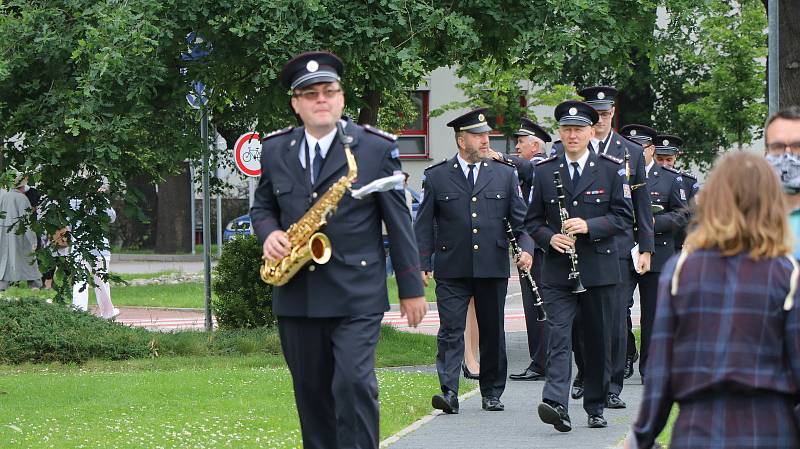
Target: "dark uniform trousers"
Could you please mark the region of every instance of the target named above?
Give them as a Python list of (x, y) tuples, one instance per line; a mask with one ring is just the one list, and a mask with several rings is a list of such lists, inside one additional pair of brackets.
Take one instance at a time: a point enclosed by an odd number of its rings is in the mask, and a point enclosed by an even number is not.
[(510, 269), (509, 258), (509, 244), (502, 218), (507, 218), (523, 251), (533, 253), (533, 241), (524, 231), (525, 203), (519, 195), (518, 178), (513, 167), (502, 161), (483, 160), (474, 186), (470, 187), (456, 157), (430, 167), (425, 172), (423, 201), (419, 209), (414, 227), (418, 242), (422, 270), (434, 272), (440, 323), (438, 338), (437, 368), (442, 391), (458, 391), (460, 370), (464, 349), (463, 335), (469, 298), (475, 296), (476, 314), (480, 331), (479, 345), (481, 361), (480, 382), (482, 396), (500, 397), (504, 389), (507, 372), (503, 313)]
[[(350, 449), (377, 448), (379, 443), (379, 410), (374, 361), (383, 313), (389, 309), (381, 231), (381, 222), (387, 225), (400, 299), (424, 296), (420, 274), (418, 255), (409, 213), (401, 189), (371, 194), (358, 201), (346, 193), (322, 230), (331, 241), (332, 258), (325, 264), (309, 263), (286, 283), (273, 289), (273, 309), (277, 317), (283, 352), (292, 376), (297, 407), (305, 449)], [(300, 164), (300, 149), (304, 141), (304, 128), (282, 130), (267, 136), (263, 141), (261, 157), (262, 173), (250, 213), (255, 231), (262, 243), (273, 231), (286, 229), (301, 218), (348, 169), (342, 142), (339, 137), (334, 138), (315, 183), (311, 184), (308, 172)], [(358, 166), (358, 177), (352, 188), (358, 188), (376, 179), (390, 176), (401, 169), (394, 139), (380, 131), (359, 126), (348, 120), (344, 132), (352, 139), (350, 146)]]
[[(543, 399), (554, 401), (568, 408), (570, 381), (572, 370), (571, 358), (573, 343), (572, 333), (576, 314), (580, 313), (584, 319), (578, 323), (584, 335), (584, 382), (585, 390), (583, 406), (588, 415), (603, 414), (609, 379), (611, 340), (612, 334), (609, 325), (620, 278), (616, 236), (632, 225), (632, 207), (628, 188), (622, 175), (618, 174), (621, 164), (605, 157), (590, 154), (577, 186), (572, 186), (564, 155), (547, 159), (536, 166), (532, 200), (525, 223), (538, 246), (546, 249), (542, 272), (542, 292), (549, 323), (549, 355), (546, 371), (547, 379), (543, 392)], [(553, 184), (553, 171), (559, 171), (564, 184), (566, 206), (570, 216), (583, 218), (587, 223), (590, 233), (577, 235), (576, 248), (581, 279), (588, 291), (578, 294), (572, 293), (573, 286), (568, 279), (570, 268), (569, 256), (556, 251), (549, 246), (552, 236), (560, 232), (561, 224), (555, 188)]]
[[(539, 373), (544, 374), (546, 369), (548, 342), (547, 344), (548, 326), (546, 322), (537, 321), (533, 293), (528, 287), (525, 281), (520, 276), (520, 283), (522, 295), (522, 300), (526, 323), (527, 339), (531, 361), (529, 367)], [(533, 184), (533, 174), (535, 164), (544, 159), (544, 154), (538, 153), (529, 161), (515, 155), (509, 155), (505, 156), (517, 169), (520, 182), (520, 188), (524, 201), (528, 202)], [(533, 253), (533, 264), (531, 270), (531, 274), (537, 286), (541, 286), (541, 272), (544, 253), (539, 247)]]
[[(375, 359), (375, 348), (378, 342), (383, 313), (335, 318), (313, 318), (279, 317), (278, 322), (282, 348), (295, 385), (295, 398), (299, 415), (305, 448), (372, 448), (378, 440), (379, 419), (378, 386), (374, 371)], [(315, 357), (306, 356), (313, 353)]]
[[(632, 344), (628, 338), (630, 317), (630, 309), (633, 305), (633, 295), (636, 287), (638, 275), (635, 271), (630, 251), (638, 242), (640, 252), (654, 252), (653, 233), (653, 218), (648, 191), (645, 185), (646, 177), (643, 150), (641, 146), (626, 139), (612, 130), (605, 153), (624, 161), (627, 152), (629, 159), (627, 165), (623, 162), (621, 169), (629, 176), (631, 185), (639, 185), (632, 192), (632, 202), (637, 223), (636, 229), (630, 228), (616, 238), (620, 269), (621, 281), (617, 286), (618, 290), (612, 303), (612, 310), (609, 326), (612, 333), (611, 348), (611, 362), (608, 374), (610, 378), (608, 393), (620, 394), (623, 387), (625, 364), (629, 349), (635, 350), (635, 340)], [(581, 313), (577, 318), (578, 323), (575, 327), (573, 337), (580, 342), (574, 346), (576, 364), (580, 375), (584, 364), (581, 328)]]
[(441, 324), (438, 332), (436, 365), (442, 391), (459, 391), (459, 382), (464, 352), (464, 332), (469, 299), (474, 296), (476, 316), (480, 333), (479, 343), (480, 359), (480, 389), (483, 397), (489, 396), (500, 397), (505, 389), (507, 366), (504, 327), (504, 308), (508, 282), (508, 278), (436, 278), (437, 305)]
[[(533, 293), (528, 287), (524, 280), (520, 279), (521, 285), (523, 307), (526, 321), (527, 338), (529, 353), (531, 360), (530, 368), (539, 373), (545, 374), (546, 370), (548, 355), (548, 343), (549, 327), (547, 321), (537, 321), (537, 316), (534, 305), (535, 302)], [(542, 285), (542, 267), (544, 256), (544, 252), (538, 248), (534, 251), (533, 258), (533, 264), (531, 270), (531, 275), (538, 287)]]
[(663, 211), (655, 215), (655, 251), (651, 263), (651, 270), (643, 275), (637, 276), (640, 292), (641, 320), (641, 352), (639, 362), (639, 372), (644, 379), (657, 302), (659, 277), (662, 270), (667, 261), (674, 253), (676, 233), (685, 228), (688, 218), (686, 213), (688, 209), (687, 202), (689, 197), (679, 172), (656, 164), (651, 169), (647, 181), (652, 204), (663, 206)]

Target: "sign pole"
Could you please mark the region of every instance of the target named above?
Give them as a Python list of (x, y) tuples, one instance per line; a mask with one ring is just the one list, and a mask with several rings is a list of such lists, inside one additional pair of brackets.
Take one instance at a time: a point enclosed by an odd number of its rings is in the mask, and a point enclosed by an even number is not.
[(208, 133), (208, 112), (204, 105), (201, 109), (202, 116), (201, 121), (201, 140), (203, 145), (202, 160), (203, 216), (203, 247), (204, 269), (205, 312), (205, 329), (209, 332), (213, 330), (211, 310), (211, 267), (210, 254), (211, 250), (210, 245), (210, 199), (209, 158)]

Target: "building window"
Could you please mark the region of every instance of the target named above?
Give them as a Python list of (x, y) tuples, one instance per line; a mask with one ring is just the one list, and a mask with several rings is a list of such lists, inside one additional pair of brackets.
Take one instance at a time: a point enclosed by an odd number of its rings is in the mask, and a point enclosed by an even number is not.
[(406, 159), (429, 159), (429, 150), (428, 146), (429, 138), (429, 91), (414, 91), (410, 93), (411, 99), (417, 109), (417, 116), (414, 121), (407, 124), (406, 128), (399, 133), (397, 144), (400, 151), (401, 158)]
[[(494, 126), (495, 130), (490, 133), (490, 148), (495, 151), (505, 154), (515, 154), (516, 138), (514, 137), (507, 137), (500, 132), (496, 130), (505, 124), (505, 115), (499, 114), (494, 119)], [(523, 91), (519, 98), (519, 103), (522, 108), (527, 107), (527, 100)]]

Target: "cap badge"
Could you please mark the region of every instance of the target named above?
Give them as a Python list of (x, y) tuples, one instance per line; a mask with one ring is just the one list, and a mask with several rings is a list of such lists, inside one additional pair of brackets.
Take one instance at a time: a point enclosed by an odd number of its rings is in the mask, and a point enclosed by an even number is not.
[(319, 65), (317, 61), (313, 60), (310, 60), (306, 65), (306, 67), (307, 71), (311, 72), (315, 72), (319, 69)]
[(481, 122), (485, 121), (485, 116), (483, 114), (479, 114), (478, 116), (478, 120)]
[(662, 142), (662, 143), (664, 146), (668, 146), (669, 144), (670, 143), (668, 139), (664, 139)]
[(637, 131), (635, 130), (631, 130), (630, 132), (630, 136), (635, 136), (637, 135)]
[(573, 107), (568, 110), (569, 115), (573, 116), (577, 115), (578, 109), (574, 107)]
[(597, 97), (597, 98), (601, 100), (605, 98), (605, 93), (603, 92), (598, 92)]

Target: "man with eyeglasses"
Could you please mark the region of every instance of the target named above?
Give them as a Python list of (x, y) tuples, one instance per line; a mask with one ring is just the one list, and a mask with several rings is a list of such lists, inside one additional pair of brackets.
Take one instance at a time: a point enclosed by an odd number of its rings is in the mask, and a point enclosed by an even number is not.
[[(384, 312), (389, 309), (381, 226), (383, 221), (388, 231), (398, 287), (401, 313), (408, 318), (409, 326), (417, 327), (426, 313), (417, 249), (402, 189), (391, 189), (355, 199), (348, 192), (338, 203), (338, 208), (322, 229), (331, 242), (332, 258), (325, 264), (311, 263), (301, 269), (286, 284), (273, 288), (273, 311), (277, 317), (282, 350), (293, 379), (296, 404), (305, 448), (379, 448), (379, 413), (377, 381), (374, 373), (375, 353)], [(255, 231), (263, 245), (264, 258), (274, 261), (286, 257), (293, 248), (285, 230), (301, 218), (348, 169), (343, 143), (348, 143), (358, 167), (358, 177), (352, 186), (354, 190), (375, 180), (402, 173), (395, 136), (370, 127), (358, 125), (342, 116), (345, 100), (340, 83), (343, 64), (337, 56), (326, 52), (308, 52), (295, 57), (284, 66), (280, 80), (292, 93), (291, 106), (304, 125), (277, 131), (266, 136), (262, 144), (261, 163), (262, 173), (250, 213)], [(337, 124), (343, 127), (343, 136), (337, 132)]]
[(800, 259), (800, 106), (791, 106), (780, 110), (769, 117), (765, 124), (766, 158), (780, 176), (789, 212), (789, 222), (796, 238), (795, 243), (794, 256)]

